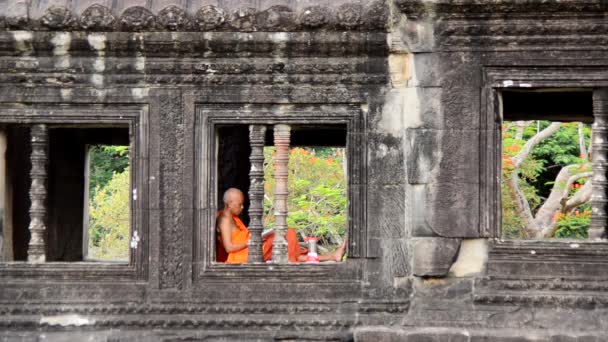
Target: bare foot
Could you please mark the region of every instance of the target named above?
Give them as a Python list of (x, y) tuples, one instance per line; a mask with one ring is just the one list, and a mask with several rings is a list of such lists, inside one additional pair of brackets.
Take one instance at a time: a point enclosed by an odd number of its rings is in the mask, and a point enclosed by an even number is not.
[(343, 244), (337, 249), (333, 252), (328, 255), (328, 261), (333, 261), (338, 262), (342, 261), (343, 256), (346, 250), (346, 248), (347, 240), (344, 240)]

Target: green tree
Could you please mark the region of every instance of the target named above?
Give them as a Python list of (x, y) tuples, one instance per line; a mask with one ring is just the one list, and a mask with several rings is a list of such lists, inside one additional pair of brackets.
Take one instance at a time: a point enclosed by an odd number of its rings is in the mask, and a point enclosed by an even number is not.
[[(320, 245), (337, 245), (341, 244), (346, 234), (347, 218), (347, 186), (344, 171), (344, 149), (324, 147), (322, 148), (294, 148), (290, 150), (288, 187), (289, 191), (287, 224), (302, 235), (317, 236), (320, 240)], [(275, 152), (274, 147), (268, 147), (264, 149), (265, 159), (265, 177), (264, 224), (268, 229), (274, 225), (273, 204), (275, 179), (272, 158)]]
[(90, 147), (89, 156), (89, 198), (93, 199), (98, 188), (103, 188), (112, 178), (115, 173), (122, 173), (125, 169), (129, 167), (129, 146), (94, 145)]
[(591, 131), (589, 126), (578, 122), (566, 123), (542, 121), (538, 122), (505, 122), (503, 130), (502, 181), (501, 185), (503, 206), (502, 225), (505, 237), (513, 238), (582, 237), (586, 232), (583, 223), (587, 219), (579, 215), (569, 215), (577, 210), (582, 211), (588, 204), (591, 192), (591, 167), (587, 147), (589, 143)]
[(90, 234), (89, 243), (89, 257), (102, 260), (128, 260), (129, 256), (130, 212), (130, 173), (127, 167), (122, 173), (114, 173), (105, 187), (98, 187), (92, 200), (89, 209), (89, 230)]

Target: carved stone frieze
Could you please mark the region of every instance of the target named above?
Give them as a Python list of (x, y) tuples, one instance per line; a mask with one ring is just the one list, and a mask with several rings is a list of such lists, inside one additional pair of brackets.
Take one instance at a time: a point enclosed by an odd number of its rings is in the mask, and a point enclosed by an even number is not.
[(329, 23), (330, 19), (331, 12), (326, 8), (319, 6), (311, 6), (303, 9), (299, 17), (299, 22), (306, 28), (312, 29), (316, 28), (320, 28)]
[(84, 10), (80, 18), (80, 24), (82, 28), (86, 30), (97, 31), (110, 30), (116, 22), (116, 19), (109, 8), (98, 4), (94, 4)]
[(195, 20), (199, 28), (204, 31), (212, 30), (219, 27), (224, 23), (226, 19), (226, 15), (224, 11), (220, 8), (212, 5), (207, 5), (198, 10)]
[(184, 134), (183, 130), (181, 101), (179, 96), (174, 93), (161, 94), (159, 100), (161, 125), (160, 143), (161, 147), (160, 156), (160, 194), (161, 198), (160, 205), (161, 209), (160, 222), (162, 227), (161, 240), (160, 282), (161, 288), (169, 288), (182, 289), (184, 274), (183, 248), (184, 244), (183, 213), (181, 192), (177, 189), (183, 189), (183, 173), (182, 168), (184, 161), (184, 154), (182, 148), (184, 144)]
[(239, 31), (243, 32), (262, 31), (297, 31), (323, 29), (332, 30), (361, 30), (382, 31), (386, 30), (389, 10), (385, 0), (377, 0), (364, 6), (358, 3), (346, 3), (336, 7), (330, 6), (312, 5), (298, 10), (286, 5), (274, 5), (267, 8), (244, 7), (239, 9), (225, 8), (213, 5), (206, 5), (198, 9), (180, 7), (176, 5), (170, 5), (153, 14), (148, 6), (137, 6), (129, 7), (120, 14), (100, 3), (93, 4), (80, 13), (73, 12), (74, 7), (49, 6), (41, 17), (14, 16), (10, 13), (0, 17), (0, 30), (12, 29), (47, 30), (63, 30), (79, 28), (89, 31), (189, 31), (193, 30), (206, 31)]
[(387, 27), (389, 19), (389, 10), (384, 1), (380, 0), (370, 3), (364, 10), (363, 20), (366, 22), (366, 27), (372, 30), (376, 29), (381, 30), (385, 29)]
[(409, 17), (417, 18), (421, 16), (442, 15), (474, 16), (485, 15), (494, 17), (533, 12), (540, 13), (570, 13), (593, 12), (598, 13), (606, 9), (604, 4), (601, 0), (593, 1), (560, 1), (556, 2), (499, 0), (490, 2), (484, 1), (464, 1), (442, 0), (430, 2), (423, 0), (393, 0), (397, 7)]
[(255, 8), (240, 8), (242, 9), (235, 10), (230, 17), (229, 23), (231, 27), (239, 31), (249, 32), (252, 31), (256, 31), (257, 29), (256, 15), (257, 11)]
[(52, 29), (68, 29), (76, 22), (76, 18), (73, 15), (70, 10), (64, 7), (58, 6), (51, 6), (46, 10), (44, 14), (40, 19), (40, 23), (45, 27)]
[(149, 29), (154, 29), (156, 21), (155, 17), (149, 10), (144, 7), (140, 6), (135, 6), (126, 9), (120, 17), (120, 21), (122, 28), (128, 31), (141, 31)]
[(187, 12), (183, 9), (177, 6), (168, 6), (159, 12), (157, 18), (159, 25), (168, 30), (173, 31), (185, 30), (190, 28), (191, 24), (191, 20)]
[(363, 10), (361, 5), (351, 4), (345, 4), (338, 7), (337, 16), (337, 24), (342, 27), (349, 29), (353, 29), (360, 26), (362, 22), (362, 12)]
[(264, 30), (279, 31), (279, 30), (290, 31), (295, 27), (295, 14), (291, 8), (284, 6), (276, 5), (278, 6), (273, 6), (266, 10), (258, 13), (257, 18), (257, 24), (260, 30)]

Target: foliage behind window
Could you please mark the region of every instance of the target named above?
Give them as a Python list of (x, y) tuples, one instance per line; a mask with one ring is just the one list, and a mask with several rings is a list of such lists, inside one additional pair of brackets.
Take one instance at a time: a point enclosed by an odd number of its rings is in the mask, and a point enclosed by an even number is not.
[[(289, 191), (287, 224), (302, 236), (315, 236), (319, 237), (321, 245), (336, 245), (341, 244), (345, 237), (347, 224), (347, 185), (345, 171), (345, 161), (344, 148), (319, 147), (321, 148), (294, 148), (289, 151), (289, 172), (288, 187)], [(269, 229), (274, 225), (273, 204), (275, 180), (272, 159), (275, 152), (275, 147), (266, 147), (264, 151), (265, 157), (264, 169), (265, 173), (264, 226)]]

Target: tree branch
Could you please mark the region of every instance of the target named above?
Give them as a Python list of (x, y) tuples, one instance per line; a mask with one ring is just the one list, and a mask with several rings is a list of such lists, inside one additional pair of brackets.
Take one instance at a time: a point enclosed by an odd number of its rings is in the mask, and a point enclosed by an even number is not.
[[(591, 199), (592, 191), (592, 180), (588, 180), (584, 185), (573, 197), (566, 201), (564, 207), (562, 211), (565, 212), (570, 212), (579, 206), (587, 202)], [(590, 171), (588, 177), (590, 177), (592, 173)]]
[(520, 168), (524, 161), (529, 155), (534, 147), (544, 140), (549, 137), (553, 134), (558, 131), (561, 125), (561, 122), (552, 122), (549, 126), (538, 133), (528, 140), (520, 152), (515, 156), (512, 159), (514, 163), (514, 168)]
[(530, 226), (531, 227), (534, 219), (528, 202), (521, 190), (519, 186), (519, 178), (516, 170), (513, 170), (510, 177), (506, 179), (506, 184), (509, 190), (511, 197), (514, 202), (516, 210), (523, 221), (527, 231)]
[(564, 205), (564, 201), (567, 197), (570, 191), (570, 187), (573, 182), (581, 178), (590, 177), (592, 173), (590, 172), (582, 172), (571, 175), (571, 170), (575, 168), (580, 168), (581, 165), (567, 165), (561, 169), (556, 178), (552, 189), (547, 199), (539, 209), (537, 212), (532, 225), (529, 230), (535, 233), (530, 236), (537, 238), (547, 238), (552, 236), (556, 226), (556, 222), (553, 221), (553, 217), (556, 213), (561, 211)]
[(583, 158), (587, 160), (588, 159), (588, 155), (586, 146), (585, 142), (584, 131), (583, 132), (584, 125), (581, 121), (578, 124), (578, 139), (579, 143), (580, 157)]

